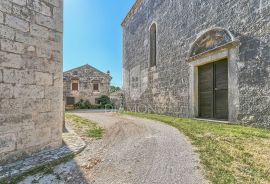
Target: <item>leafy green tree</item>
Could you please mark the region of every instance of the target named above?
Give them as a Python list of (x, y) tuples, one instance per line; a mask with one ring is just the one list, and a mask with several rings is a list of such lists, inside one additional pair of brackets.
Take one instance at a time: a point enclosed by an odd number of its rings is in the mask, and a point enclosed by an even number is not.
[(110, 90), (111, 93), (116, 92), (121, 90), (121, 88), (117, 86), (112, 86), (111, 85)]

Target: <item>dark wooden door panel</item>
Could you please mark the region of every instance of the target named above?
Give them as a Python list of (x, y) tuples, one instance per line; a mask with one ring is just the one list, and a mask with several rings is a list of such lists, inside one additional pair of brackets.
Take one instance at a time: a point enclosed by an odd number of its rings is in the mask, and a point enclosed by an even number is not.
[(226, 59), (221, 61), (201, 66), (198, 68), (199, 102), (199, 116), (202, 118), (228, 119), (228, 63)]
[(214, 95), (214, 118), (221, 119), (228, 119), (228, 64), (227, 60), (224, 60), (214, 63), (214, 83), (215, 83), (214, 88), (215, 92), (214, 90), (215, 97)]
[(213, 117), (213, 64), (207, 64), (209, 65), (205, 65), (198, 68), (199, 72), (199, 113), (200, 117), (205, 118), (209, 118)]
[(219, 119), (227, 120), (228, 118), (228, 90), (219, 90), (215, 92), (215, 107), (214, 118)]
[(223, 60), (218, 62), (217, 61), (214, 65), (216, 66), (214, 66), (215, 70), (215, 88), (218, 89), (228, 89), (228, 64), (227, 60)]
[(207, 64), (209, 65), (206, 65), (199, 67), (199, 91), (202, 92), (207, 92), (212, 91), (213, 87), (213, 65), (211, 64)]
[(213, 92), (211, 91), (209, 92), (201, 92), (200, 95), (200, 117), (205, 118), (212, 118), (213, 116)]

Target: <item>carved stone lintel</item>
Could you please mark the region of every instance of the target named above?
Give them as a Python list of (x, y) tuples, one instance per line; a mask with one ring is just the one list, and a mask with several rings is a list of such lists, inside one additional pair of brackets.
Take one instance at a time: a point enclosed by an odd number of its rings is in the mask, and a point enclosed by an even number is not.
[(229, 42), (216, 48), (214, 48), (210, 50), (208, 50), (199, 54), (188, 58), (187, 61), (190, 62), (197, 60), (198, 58), (205, 57), (209, 55), (213, 54), (217, 52), (219, 52), (223, 50), (232, 48), (237, 47), (240, 45), (240, 41), (239, 40), (235, 40), (230, 42)]

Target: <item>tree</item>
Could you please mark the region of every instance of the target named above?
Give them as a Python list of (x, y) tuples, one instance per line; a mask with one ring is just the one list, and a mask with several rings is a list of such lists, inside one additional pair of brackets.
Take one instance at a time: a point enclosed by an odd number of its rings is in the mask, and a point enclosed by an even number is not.
[(121, 88), (117, 86), (112, 86), (111, 85), (110, 90), (111, 93), (116, 92), (121, 90)]

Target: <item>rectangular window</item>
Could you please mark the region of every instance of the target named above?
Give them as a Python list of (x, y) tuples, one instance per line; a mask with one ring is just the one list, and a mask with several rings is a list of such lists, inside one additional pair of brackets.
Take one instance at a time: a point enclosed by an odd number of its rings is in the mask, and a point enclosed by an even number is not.
[(72, 83), (72, 91), (78, 91), (79, 85), (78, 87), (78, 83)]
[(95, 83), (93, 85), (93, 91), (99, 91), (99, 84)]

